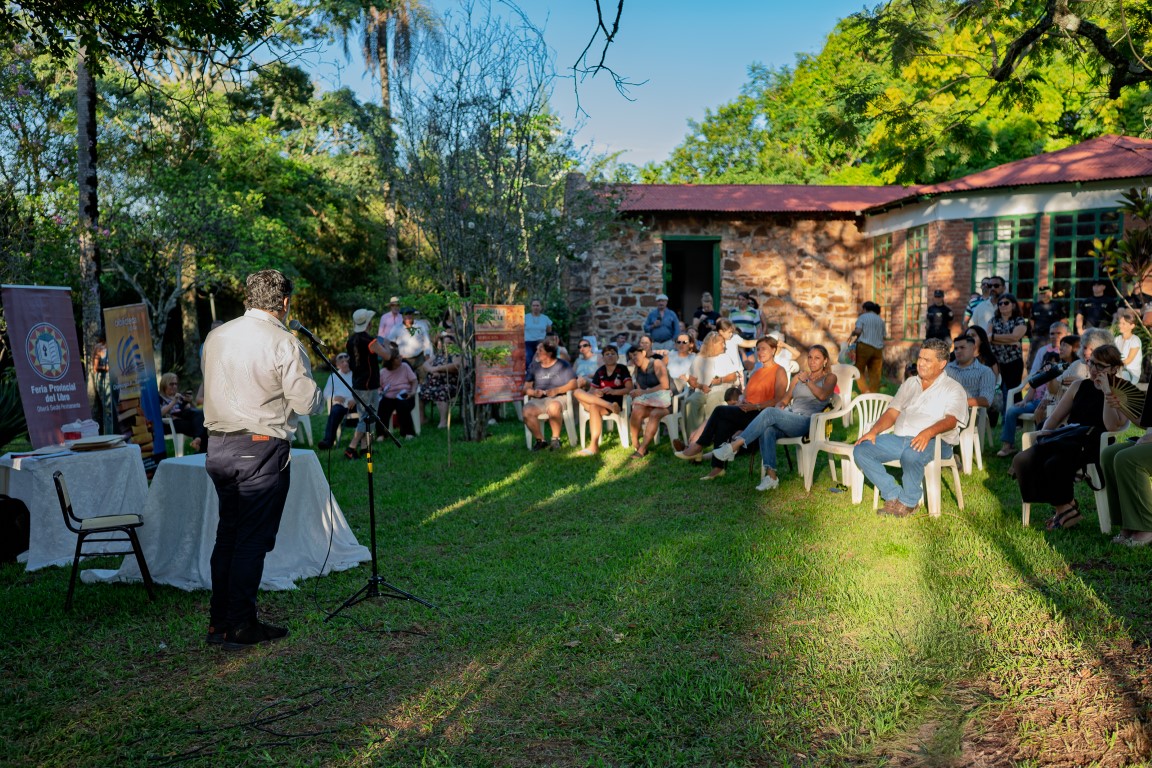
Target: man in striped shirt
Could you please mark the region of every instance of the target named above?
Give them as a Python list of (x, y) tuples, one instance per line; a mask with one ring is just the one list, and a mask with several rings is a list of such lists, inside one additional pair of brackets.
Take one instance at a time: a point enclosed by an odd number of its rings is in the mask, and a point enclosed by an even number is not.
[(975, 346), (965, 334), (954, 338), (954, 360), (948, 363), (945, 369), (946, 374), (959, 383), (964, 389), (968, 397), (967, 402), (968, 406), (988, 407), (995, 392), (995, 378), (991, 369), (975, 359)]

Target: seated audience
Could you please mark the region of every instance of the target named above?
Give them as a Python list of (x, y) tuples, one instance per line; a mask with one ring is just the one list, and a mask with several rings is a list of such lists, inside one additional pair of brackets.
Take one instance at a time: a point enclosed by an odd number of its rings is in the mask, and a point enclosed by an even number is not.
[(545, 340), (553, 344), (557, 350), (557, 358), (566, 362), (571, 363), (571, 357), (567, 349), (561, 342), (558, 334), (554, 332), (550, 332), (545, 338)]
[[(948, 458), (959, 440), (959, 428), (966, 424), (969, 412), (967, 393), (960, 384), (944, 373), (949, 354), (949, 343), (939, 339), (928, 339), (923, 344), (917, 357), (917, 374), (905, 380), (889, 405), (876, 422), (857, 442), (853, 450), (853, 461), (867, 480), (877, 487), (885, 501), (883, 513), (901, 518), (912, 514), (920, 503), (925, 466), (933, 459), (937, 439), (941, 441), (941, 457)], [(883, 464), (899, 459), (903, 480), (899, 484)]]
[(692, 388), (682, 402), (687, 433), (692, 434), (700, 428), (718, 405), (722, 404), (724, 392), (728, 386), (739, 382), (742, 377), (742, 366), (725, 353), (724, 338), (720, 332), (713, 332), (707, 336), (690, 369), (688, 381)]
[(774, 406), (761, 411), (745, 429), (730, 441), (719, 446), (713, 453), (713, 460), (727, 462), (732, 460), (741, 447), (759, 440), (762, 461), (765, 474), (756, 490), (765, 491), (775, 489), (779, 484), (776, 468), (777, 458), (776, 452), (777, 440), (782, 437), (799, 437), (808, 433), (812, 416), (827, 408), (836, 390), (837, 378), (830, 370), (829, 352), (823, 345), (812, 345), (807, 352), (808, 371), (799, 374), (793, 379), (787, 395)]
[(630, 421), (630, 436), (636, 448), (630, 458), (639, 459), (647, 456), (649, 446), (659, 427), (660, 420), (670, 412), (672, 396), (666, 368), (661, 360), (649, 357), (648, 351), (642, 347), (636, 347), (633, 357), (634, 365), (632, 399)]
[(988, 407), (995, 394), (995, 380), (992, 371), (975, 358), (975, 346), (966, 334), (954, 338), (954, 360), (946, 365), (945, 372), (963, 387), (967, 395), (967, 404), (971, 406)]
[(159, 387), (162, 417), (171, 417), (177, 433), (191, 437), (190, 447), (193, 452), (197, 452), (206, 441), (207, 435), (204, 425), (204, 416), (202, 412), (191, 405), (192, 399), (191, 392), (185, 393), (179, 392), (179, 380), (175, 373), (169, 372), (162, 375)]
[(335, 372), (328, 378), (323, 391), (325, 399), (330, 404), (329, 413), (324, 435), (318, 444), (319, 449), (326, 450), (332, 447), (336, 440), (337, 430), (351, 409), (355, 407), (355, 401), (351, 389), (351, 370), (349, 360), (349, 355), (345, 352), (341, 352), (336, 356), (335, 361), (339, 375)]
[(615, 337), (614, 343), (621, 358), (626, 360), (629, 351), (632, 347), (629, 341), (629, 335), (625, 332), (620, 332)]
[(681, 392), (689, 388), (689, 376), (692, 365), (696, 358), (695, 347), (687, 331), (677, 334), (674, 345), (676, 350), (665, 361), (669, 376), (676, 392)]
[(413, 417), (416, 390), (418, 383), (417, 376), (408, 363), (393, 343), (392, 355), (382, 367), (379, 375), (380, 391), (378, 414), (385, 425), (390, 425), (393, 413), (397, 415), (400, 433), (404, 437), (410, 439), (415, 437)]
[(421, 387), (421, 393), (427, 400), (436, 404), (438, 410), (439, 420), (438, 428), (444, 429), (448, 427), (451, 404), (458, 394), (459, 386), (459, 366), (451, 352), (450, 346), (456, 343), (450, 332), (442, 332), (437, 338), (432, 360), (424, 366), (425, 380)]
[(1084, 434), (1050, 443), (1036, 444), (1015, 456), (1012, 465), (1012, 474), (1019, 484), (1023, 501), (1031, 503), (1046, 503), (1052, 505), (1054, 511), (1046, 526), (1048, 530), (1071, 527), (1079, 523), (1082, 517), (1073, 487), (1076, 473), (1088, 463), (1099, 461), (1099, 437), (1102, 432), (1122, 429), (1128, 418), (1115, 407), (1115, 398), (1106, 399), (1104, 393), (1108, 374), (1118, 372), (1122, 362), (1118, 349), (1111, 343), (1094, 348), (1088, 363), (1089, 378), (1076, 380), (1066, 390), (1036, 435), (1039, 439), (1066, 423), (1089, 428)]
[[(564, 395), (577, 387), (576, 376), (570, 365), (556, 356), (557, 349), (550, 341), (543, 341), (536, 347), (535, 358), (526, 375), (524, 387), (525, 400), (522, 411), (524, 422), (534, 439), (531, 450), (536, 451), (547, 449), (554, 451), (561, 450), (560, 436), (563, 422)], [(551, 442), (545, 442), (539, 418), (546, 414), (551, 430)]]
[(578, 456), (591, 456), (598, 452), (603, 426), (603, 417), (609, 413), (620, 413), (625, 396), (633, 390), (633, 381), (627, 367), (619, 362), (619, 354), (614, 345), (607, 345), (603, 351), (604, 362), (589, 379), (587, 390), (576, 389), (574, 393), (575, 398), (589, 414), (590, 434), (590, 443), (588, 447), (578, 452)]
[(1139, 382), (1143, 363), (1142, 343), (1140, 337), (1133, 332), (1140, 320), (1132, 309), (1124, 308), (1116, 312), (1117, 324), (1120, 333), (1115, 337), (1115, 344), (1119, 350), (1123, 361), (1123, 367), (1119, 375), (1134, 383)]
[(574, 372), (580, 381), (579, 385), (583, 388), (601, 366), (601, 361), (594, 350), (591, 342), (583, 338), (578, 344), (578, 354), (573, 366)]
[[(723, 340), (725, 345), (725, 353), (735, 364), (738, 371), (750, 370), (754, 367), (755, 361), (754, 350), (757, 342), (753, 339), (747, 339), (737, 333), (737, 326), (727, 318), (722, 318), (716, 322), (717, 332)], [(747, 357), (742, 350), (748, 351)]]
[(1139, 439), (1134, 442), (1123, 440), (1106, 447), (1102, 452), (1100, 459), (1113, 527), (1120, 528), (1120, 533), (1112, 539), (1113, 543), (1131, 547), (1142, 547), (1152, 543), (1152, 428), (1148, 428)]
[[(774, 360), (777, 347), (773, 338), (764, 336), (757, 344), (757, 353), (761, 366), (752, 374), (741, 402), (716, 408), (698, 434), (692, 435), (689, 445), (676, 453), (677, 458), (699, 461), (703, 453), (703, 446), (723, 444), (739, 431), (748, 427), (761, 411), (773, 407), (786, 397), (788, 391), (787, 374)], [(713, 457), (713, 471), (703, 479), (711, 480), (724, 474), (725, 463)]]

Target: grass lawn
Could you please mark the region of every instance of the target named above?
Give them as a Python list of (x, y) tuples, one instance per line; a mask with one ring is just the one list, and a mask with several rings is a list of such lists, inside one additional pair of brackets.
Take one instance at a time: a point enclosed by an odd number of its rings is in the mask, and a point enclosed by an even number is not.
[[(399, 450), (384, 445), (375, 462), (381, 575), (439, 607), (386, 599), (362, 603), (327, 623), (324, 615), (365, 582), (368, 566), (301, 582), (297, 591), (261, 594), (264, 617), (292, 628), (284, 642), (235, 654), (204, 645), (207, 594), (161, 586), (153, 604), (139, 585), (79, 585), (73, 613), (63, 613), (68, 570), (0, 566), (4, 633), (0, 642), (0, 763), (15, 766), (319, 765), (330, 766), (484, 766), (1142, 765), (1152, 752), (1149, 578), (1152, 551), (1114, 548), (1097, 528), (1089, 489), (1079, 489), (1088, 513), (1078, 529), (1045, 534), (1039, 505), (1031, 529), (1021, 528), (1019, 497), (999, 458), (963, 481), (967, 509), (958, 512), (947, 481), (942, 518), (882, 519), (844, 493), (833, 493), (825, 464), (810, 495), (784, 465), (780, 490), (758, 494), (743, 456), (716, 483), (697, 482), (706, 469), (675, 460), (666, 441), (645, 461), (631, 461), (612, 435), (599, 459), (578, 459), (572, 450), (528, 454), (519, 424), (507, 424), (483, 444), (452, 443), (449, 463), (445, 432), (431, 428)], [(333, 454), (330, 477), (338, 500), (362, 544), (369, 543), (364, 467)]]

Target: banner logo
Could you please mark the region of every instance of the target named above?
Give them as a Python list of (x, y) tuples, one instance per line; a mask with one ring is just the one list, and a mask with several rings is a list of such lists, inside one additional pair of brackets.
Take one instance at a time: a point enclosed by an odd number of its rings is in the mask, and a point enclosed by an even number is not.
[(29, 363), (34, 371), (43, 378), (52, 381), (56, 381), (64, 377), (68, 371), (71, 355), (67, 341), (60, 329), (49, 323), (43, 322), (36, 325), (29, 331), (26, 342), (26, 352)]

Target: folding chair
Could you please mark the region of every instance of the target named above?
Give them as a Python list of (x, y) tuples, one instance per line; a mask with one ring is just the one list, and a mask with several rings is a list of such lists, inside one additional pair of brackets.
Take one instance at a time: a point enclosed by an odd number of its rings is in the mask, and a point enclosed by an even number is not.
[(75, 516), (62, 472), (58, 470), (52, 474), (65, 525), (78, 536), (65, 606), (66, 611), (71, 609), (78, 570), (81, 557), (85, 555), (83, 549), (85, 542), (104, 543), (129, 543), (132, 549), (124, 551), (104, 551), (90, 554), (109, 555), (126, 555), (131, 554), (135, 556), (150, 599), (155, 600), (154, 587), (136, 531), (143, 523), (141, 517), (135, 514), (102, 516), (81, 518)]

